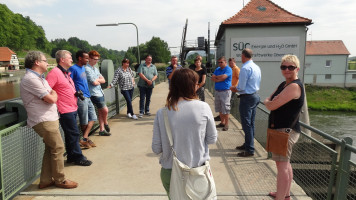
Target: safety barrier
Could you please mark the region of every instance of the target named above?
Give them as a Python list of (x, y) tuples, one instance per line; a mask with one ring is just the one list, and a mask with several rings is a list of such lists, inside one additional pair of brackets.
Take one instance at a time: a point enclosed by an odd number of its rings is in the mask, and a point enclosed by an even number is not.
[[(356, 160), (356, 149), (352, 144), (352, 139), (348, 137), (340, 140), (310, 126), (301, 122), (301, 125), (303, 129), (298, 141), (293, 148), (292, 156), (290, 161), (294, 172), (294, 179), (297, 184), (303, 188), (307, 195), (316, 200), (339, 200), (343, 199), (347, 200), (356, 199), (356, 163), (352, 159)], [(269, 113), (261, 101), (256, 111), (255, 124), (255, 138), (262, 146), (266, 147), (266, 133), (268, 122), (268, 117)], [(231, 115), (241, 123), (239, 111), (239, 99), (235, 94), (232, 99)], [(214, 94), (214, 83), (207, 76), (206, 88), (210, 93)]]
[[(40, 174), (44, 149), (44, 145), (42, 139), (35, 133), (33, 129), (26, 126), (26, 120), (0, 131), (0, 200), (5, 200), (10, 199), (33, 182)], [(119, 113), (120, 111), (127, 103), (120, 92), (118, 87), (109, 88), (104, 90), (105, 98), (109, 111), (108, 117), (111, 117)], [(164, 72), (159, 72), (156, 84), (166, 81), (166, 76)], [(137, 87), (135, 87), (133, 99), (140, 95)], [(99, 128), (97, 123), (93, 127), (92, 132)], [(64, 138), (62, 129), (60, 129), (63, 138)], [(136, 83), (138, 83), (138, 78), (135, 79)]]

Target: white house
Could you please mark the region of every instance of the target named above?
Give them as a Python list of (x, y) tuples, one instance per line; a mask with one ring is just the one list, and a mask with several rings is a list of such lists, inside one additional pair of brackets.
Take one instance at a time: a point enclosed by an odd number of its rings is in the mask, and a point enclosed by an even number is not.
[(304, 77), (304, 83), (309, 84), (321, 86), (326, 86), (349, 87), (356, 86), (356, 70), (348, 70), (348, 57), (350, 54), (342, 40), (327, 40), (325, 41), (307, 41), (306, 46), (306, 55)]
[(0, 47), (0, 72), (8, 70), (18, 70), (19, 68), (19, 62), (15, 52), (14, 52), (7, 47)]

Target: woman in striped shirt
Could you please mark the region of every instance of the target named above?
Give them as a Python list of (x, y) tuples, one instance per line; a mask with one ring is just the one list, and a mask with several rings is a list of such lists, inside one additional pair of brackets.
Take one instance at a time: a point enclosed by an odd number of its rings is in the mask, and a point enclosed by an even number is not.
[(113, 87), (113, 86), (118, 84), (120, 88), (121, 92), (125, 99), (127, 104), (127, 117), (130, 118), (137, 120), (138, 119), (136, 115), (134, 114), (132, 106), (132, 97), (133, 95), (135, 82), (134, 78), (135, 76), (133, 72), (129, 66), (129, 60), (125, 58), (122, 61), (122, 67), (118, 68), (115, 72), (114, 77), (112, 81), (108, 87), (109, 88)]

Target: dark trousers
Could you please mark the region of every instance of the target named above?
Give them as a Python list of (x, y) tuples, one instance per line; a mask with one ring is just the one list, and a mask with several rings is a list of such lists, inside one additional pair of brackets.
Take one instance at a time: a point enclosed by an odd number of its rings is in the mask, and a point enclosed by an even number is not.
[(246, 151), (250, 153), (254, 153), (254, 146), (255, 122), (256, 108), (259, 103), (260, 99), (259, 95), (257, 94), (253, 94), (251, 95), (241, 96), (240, 99), (239, 111), (240, 111), (241, 122), (242, 128), (245, 134), (245, 141), (244, 146)]
[(75, 110), (75, 112), (60, 114), (60, 118), (59, 120), (65, 136), (65, 146), (67, 154), (67, 160), (74, 161), (81, 160), (85, 159), (82, 153), (82, 151), (79, 144), (80, 134), (78, 127), (76, 117), (77, 117), (77, 113)]
[(124, 97), (126, 101), (127, 107), (127, 115), (129, 112), (132, 116), (134, 114), (132, 104), (132, 98), (134, 90), (134, 88), (130, 89), (132, 90), (121, 90), (121, 93)]
[(150, 109), (149, 109), (153, 88), (141, 87), (139, 87), (140, 95), (140, 105), (139, 110), (140, 114), (148, 113)]

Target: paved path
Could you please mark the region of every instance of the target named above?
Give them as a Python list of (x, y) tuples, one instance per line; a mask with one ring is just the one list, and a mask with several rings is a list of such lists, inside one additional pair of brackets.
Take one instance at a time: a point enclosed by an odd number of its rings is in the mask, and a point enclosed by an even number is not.
[[(67, 190), (54, 187), (41, 190), (37, 189), (39, 181), (38, 179), (18, 196), (13, 199), (17, 200), (32, 199), (38, 200), (47, 199), (90, 199), (108, 199), (119, 200), (123, 199), (162, 200), (167, 198), (160, 180), (160, 171), (159, 158), (151, 150), (152, 131), (155, 114), (149, 117), (145, 116), (137, 121), (126, 118), (126, 107), (120, 112), (122, 113), (110, 119), (109, 123), (111, 128), (112, 136), (106, 137), (95, 135), (91, 137), (98, 147), (83, 150), (85, 156), (94, 162), (90, 167), (84, 167), (66, 164), (65, 171), (67, 178), (79, 182), (79, 188)], [(246, 158), (236, 158), (237, 151), (233, 149), (244, 142), (244, 134), (238, 121), (232, 118), (229, 124), (230, 129), (226, 132), (218, 130), (218, 142), (214, 145), (210, 145), (211, 164), (217, 189), (218, 199), (227, 200), (237, 199), (242, 200), (268, 200), (273, 199), (267, 196), (268, 192), (275, 191), (276, 179), (276, 168), (273, 160), (267, 159), (267, 154), (263, 147), (256, 142), (256, 151), (254, 157)], [(151, 112), (155, 113), (160, 108), (164, 106), (168, 90), (168, 83), (162, 83), (154, 87), (151, 104)], [(292, 199), (305, 200), (310, 198), (293, 182), (292, 191)], [(214, 111), (212, 95), (206, 94), (206, 100)], [(138, 112), (139, 100), (137, 97), (133, 103), (134, 110)]]

